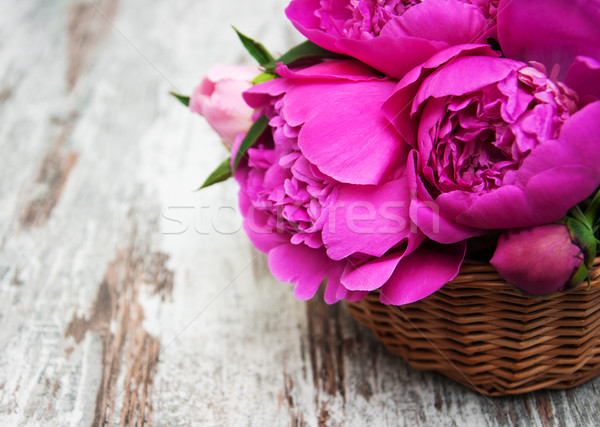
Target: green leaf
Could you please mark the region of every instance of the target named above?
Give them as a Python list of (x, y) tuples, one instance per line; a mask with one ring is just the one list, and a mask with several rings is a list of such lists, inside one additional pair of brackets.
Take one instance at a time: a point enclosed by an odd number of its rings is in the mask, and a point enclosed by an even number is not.
[(187, 107), (189, 107), (190, 97), (188, 96), (183, 95), (173, 92), (168, 93), (178, 100), (184, 105)]
[(593, 226), (593, 222), (589, 221), (588, 218), (584, 213), (579, 205), (577, 205), (570, 209), (569, 214), (591, 230), (592, 230)]
[(262, 44), (246, 36), (239, 31), (234, 27), (233, 27), (243, 45), (250, 54), (257, 60), (259, 64), (265, 66), (265, 65), (274, 61), (274, 58)]
[(237, 153), (234, 165), (233, 171), (236, 170), (242, 158), (246, 153), (249, 148), (254, 144), (260, 135), (264, 132), (268, 125), (269, 120), (264, 115), (255, 121), (244, 138)]
[(252, 84), (255, 85), (268, 81), (275, 79), (277, 77), (275, 74), (271, 73), (263, 73), (258, 76), (252, 81)]
[(297, 61), (316, 58), (342, 58), (345, 56), (324, 49), (309, 41), (306, 41), (292, 48), (278, 59), (266, 64), (263, 64), (268, 72), (274, 72), (278, 63), (283, 62), (286, 66)]
[(591, 224), (597, 224), (600, 220), (600, 190), (598, 190), (594, 196), (591, 202), (585, 211), (585, 215)]
[(209, 176), (202, 185), (196, 190), (201, 190), (214, 184), (222, 182), (226, 180), (232, 176), (232, 173), (230, 165), (232, 159), (228, 158), (221, 163)]

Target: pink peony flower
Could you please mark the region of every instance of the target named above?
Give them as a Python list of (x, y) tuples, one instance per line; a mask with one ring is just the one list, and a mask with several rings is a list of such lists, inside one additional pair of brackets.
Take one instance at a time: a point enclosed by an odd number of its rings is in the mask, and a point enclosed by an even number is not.
[[(383, 303), (404, 304), (425, 297), (456, 276), (465, 252), (465, 244), (443, 245), (425, 241), (424, 236), (411, 222), (409, 212), (410, 192), (405, 166), (409, 149), (383, 115), (380, 107), (393, 91), (396, 82), (381, 78), (371, 69), (355, 61), (329, 61), (304, 69), (292, 70), (280, 65), (276, 71), (283, 77), (255, 86), (244, 94), (249, 105), (267, 114), (270, 128), (248, 152), (235, 174), (240, 186), (240, 208), (245, 217), (244, 228), (254, 244), (269, 255), (269, 265), (276, 278), (296, 284), (295, 293), (299, 299), (308, 299), (313, 296), (324, 278), (328, 278), (325, 299), (330, 304), (344, 298), (351, 300), (361, 299), (368, 291), (380, 288)], [(366, 150), (365, 145), (370, 140), (377, 142)], [(241, 140), (233, 148), (234, 157)]]
[(450, 48), (437, 54), (405, 76), (384, 107), (387, 116), (395, 125), (400, 134), (414, 147), (413, 162), (409, 163), (411, 190), (415, 196), (411, 206), (411, 218), (428, 237), (441, 243), (457, 242), (490, 229), (529, 227), (554, 222), (563, 217), (569, 209), (589, 196), (600, 184), (600, 145), (597, 138), (600, 133), (600, 102), (581, 103), (577, 92), (548, 76), (541, 64), (529, 65), (520, 61), (498, 57), (487, 45), (466, 45)]
[(352, 56), (368, 64), (390, 76), (401, 78), (407, 71), (425, 61), (435, 53), (454, 45), (485, 42), (487, 38), (495, 36), (495, 19), (497, 0), (313, 0), (293, 0), (286, 11), (288, 17), (299, 31), (313, 42), (328, 50)]
[(527, 229), (511, 230), (503, 234), (499, 240), (494, 256), (490, 262), (507, 281), (533, 295), (543, 295), (563, 291), (570, 281), (577, 269), (581, 266), (584, 257), (581, 250), (572, 240), (567, 226), (563, 224), (551, 224)]
[(200, 84), (194, 91), (190, 99), (190, 111), (203, 115), (210, 125), (219, 135), (227, 147), (231, 148), (237, 135), (246, 133), (252, 124), (252, 117), (253, 111), (245, 102), (242, 97), (242, 93), (251, 86), (251, 81), (261, 72), (256, 66), (237, 66), (215, 65), (210, 68)]

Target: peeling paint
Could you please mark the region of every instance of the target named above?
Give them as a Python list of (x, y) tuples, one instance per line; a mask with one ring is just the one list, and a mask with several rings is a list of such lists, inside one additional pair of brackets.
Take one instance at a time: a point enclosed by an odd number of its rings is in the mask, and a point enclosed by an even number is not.
[(4, 103), (6, 101), (12, 97), (13, 93), (11, 89), (0, 89), (0, 104)]
[(70, 134), (72, 130), (72, 125), (69, 123), (63, 125), (61, 130), (55, 140), (53, 147), (44, 157), (39, 168), (31, 193), (35, 195), (26, 202), (19, 219), (19, 225), (21, 229), (44, 225), (46, 223), (59, 200), (65, 185), (72, 169), (76, 163), (78, 156), (76, 152), (63, 149), (63, 144)]
[[(138, 253), (134, 247), (120, 251), (115, 260), (108, 265), (105, 276), (98, 289), (95, 301), (92, 306), (89, 318), (74, 315), (65, 332), (66, 336), (73, 337), (76, 343), (80, 343), (90, 331), (100, 333), (103, 345), (101, 381), (96, 395), (95, 414), (92, 426), (99, 426), (119, 420), (119, 425), (140, 425), (150, 422), (152, 411), (152, 396), (160, 346), (158, 338), (150, 334), (143, 328), (144, 312), (137, 299), (142, 286), (149, 286), (157, 292), (166, 295), (172, 290), (173, 274), (165, 265), (168, 257), (160, 253)], [(117, 414), (115, 404), (117, 400), (122, 403)], [(119, 378), (123, 378), (122, 388), (118, 383)], [(118, 325), (111, 329), (111, 324)]]
[(75, 86), (82, 72), (90, 60), (100, 41), (106, 34), (111, 25), (110, 21), (115, 17), (119, 0), (95, 0), (93, 4), (90, 2), (83, 2), (72, 5), (68, 8), (67, 13), (68, 25), (67, 29), (68, 35), (68, 44), (67, 49), (68, 65), (66, 75), (67, 87), (70, 92)]
[(345, 399), (344, 343), (341, 334), (340, 318), (341, 314), (341, 305), (327, 305), (323, 300), (322, 295), (317, 295), (311, 300), (307, 302), (308, 336), (309, 340), (309, 357), (312, 368), (315, 387), (327, 394), (333, 396), (338, 394)]
[(552, 404), (547, 393), (541, 392), (536, 394), (535, 398), (536, 402), (537, 411), (539, 415), (541, 422), (544, 427), (549, 426), (555, 425), (555, 422), (552, 410)]

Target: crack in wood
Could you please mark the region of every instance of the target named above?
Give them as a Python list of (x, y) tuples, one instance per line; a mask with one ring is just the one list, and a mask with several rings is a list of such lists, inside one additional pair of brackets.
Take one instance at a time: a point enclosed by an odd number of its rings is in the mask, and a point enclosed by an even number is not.
[(118, 0), (95, 0), (93, 5), (88, 2), (82, 2), (70, 6), (67, 11), (68, 27), (68, 43), (67, 48), (68, 64), (66, 74), (67, 86), (69, 92), (75, 87), (81, 73), (89, 61), (97, 46), (104, 36), (111, 25), (110, 21), (115, 17), (117, 10)]
[(59, 380), (55, 380), (52, 387), (51, 394), (53, 398), (56, 398), (57, 393), (60, 387), (60, 385)]
[(315, 403), (318, 409), (319, 419), (328, 420), (327, 401), (322, 395), (335, 397), (337, 395), (341, 396), (345, 406), (346, 401), (345, 378), (345, 369), (344, 365), (345, 349), (342, 333), (341, 319), (343, 314), (341, 304), (327, 305), (323, 299), (323, 292), (319, 291), (306, 305), (308, 326), (308, 344), (309, 358), (312, 370), (315, 390)]
[(442, 397), (443, 395), (441, 390), (436, 388), (434, 391), (434, 406), (437, 411), (441, 411), (443, 407), (444, 401)]
[(11, 284), (16, 287), (19, 287), (23, 285), (23, 281), (20, 278), (20, 270), (17, 268), (14, 273), (13, 277), (11, 281)]
[(330, 414), (327, 408), (327, 402), (324, 402), (319, 413), (318, 420), (318, 426), (320, 427), (329, 426)]
[(110, 322), (113, 309), (113, 299), (116, 297), (112, 295), (113, 291), (105, 278), (99, 286), (95, 301), (92, 308), (92, 313), (89, 319), (74, 315), (65, 332), (65, 336), (72, 336), (78, 345), (85, 337), (87, 331), (103, 332), (110, 329)]
[(304, 424), (299, 422), (298, 414), (296, 413), (292, 391), (294, 387), (294, 382), (287, 372), (287, 357), (288, 356), (284, 355), (283, 362), (283, 375), (284, 385), (283, 394), (281, 395), (280, 408), (283, 401), (287, 402), (288, 411), (290, 415), (290, 426), (294, 427), (299, 426)]
[(78, 154), (73, 151), (64, 150), (63, 147), (65, 141), (72, 131), (72, 123), (64, 123), (60, 132), (56, 138), (53, 148), (45, 155), (39, 168), (32, 192), (34, 196), (26, 202), (19, 219), (19, 225), (21, 229), (25, 229), (35, 226), (41, 226), (46, 223), (59, 200), (70, 173), (78, 158)]
[[(163, 254), (138, 251), (133, 247), (118, 253), (117, 258), (108, 265), (105, 276), (99, 287), (89, 319), (74, 315), (64, 334), (73, 337), (76, 343), (80, 343), (88, 331), (98, 332), (102, 338), (103, 349), (101, 381), (97, 391), (94, 415), (92, 426), (101, 426), (107, 424), (132, 425), (140, 426), (150, 422), (152, 411), (152, 397), (160, 347), (160, 340), (143, 329), (144, 311), (138, 300), (142, 285), (150, 287), (154, 293), (160, 293), (162, 298), (171, 292), (173, 285), (173, 272), (166, 268), (167, 256)], [(123, 379), (121, 392), (117, 389), (119, 378)]]
[(344, 343), (342, 338), (340, 321), (341, 313), (340, 305), (327, 305), (323, 300), (322, 295), (316, 295), (313, 299), (307, 302), (308, 331), (310, 360), (313, 372), (313, 380), (316, 388), (332, 396), (339, 393), (345, 401)]
[(372, 387), (368, 381), (363, 381), (359, 390), (359, 393), (369, 402), (374, 393)]
[(10, 89), (1, 89), (0, 92), (0, 104), (4, 103), (6, 101), (12, 97), (13, 91)]
[(160, 295), (162, 301), (165, 301), (166, 296), (172, 293), (174, 281), (174, 273), (169, 269), (167, 267), (169, 256), (163, 253), (157, 252), (152, 255), (152, 262), (146, 267), (146, 280), (152, 284), (153, 291), (153, 295)]
[(549, 426), (555, 425), (555, 422), (552, 410), (553, 406), (547, 393), (545, 392), (540, 392), (535, 394), (535, 398), (537, 410), (540, 417), (541, 422), (544, 427)]

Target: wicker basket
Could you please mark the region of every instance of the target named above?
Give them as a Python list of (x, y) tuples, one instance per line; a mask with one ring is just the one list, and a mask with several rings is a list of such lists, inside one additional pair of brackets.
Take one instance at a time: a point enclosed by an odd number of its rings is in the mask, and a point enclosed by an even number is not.
[(503, 280), (491, 265), (466, 260), (457, 278), (432, 295), (420, 301), (403, 306), (391, 306), (380, 304), (378, 293), (371, 293), (363, 301), (347, 304), (356, 320), (369, 328), (391, 353), (402, 356), (413, 368), (437, 371), (458, 382), (479, 392), (494, 396), (524, 393), (540, 389), (564, 389), (577, 386), (600, 374), (600, 281), (597, 277), (600, 273), (600, 258), (597, 258), (591, 288), (585, 283), (575, 291), (543, 299), (524, 296)]

